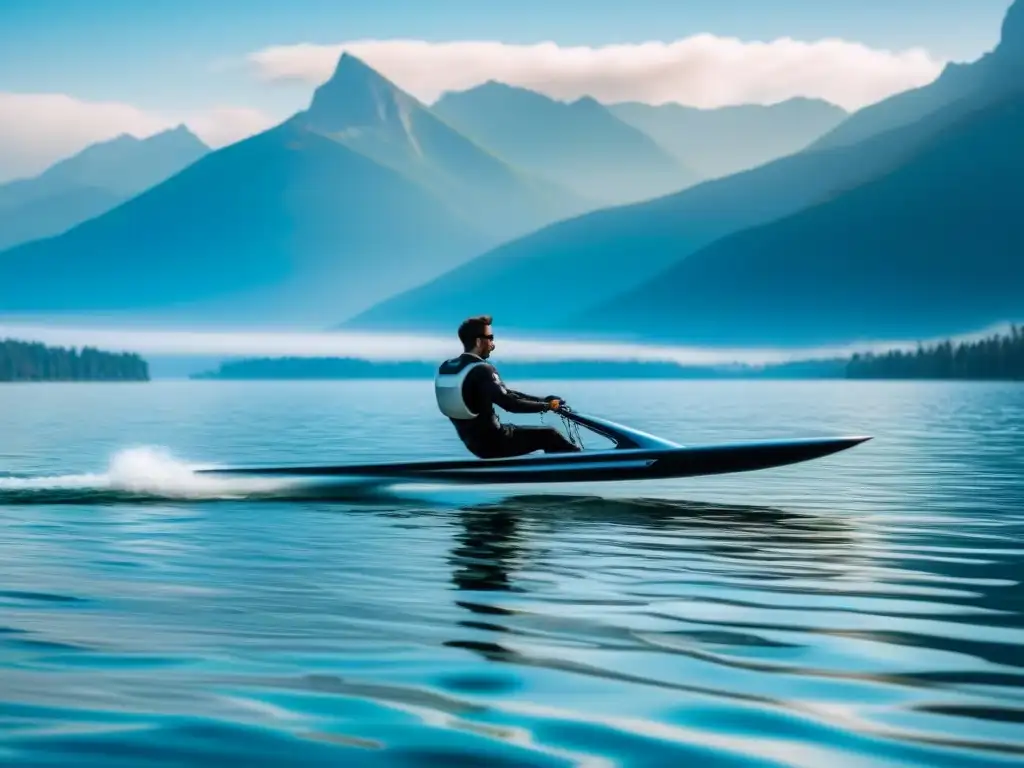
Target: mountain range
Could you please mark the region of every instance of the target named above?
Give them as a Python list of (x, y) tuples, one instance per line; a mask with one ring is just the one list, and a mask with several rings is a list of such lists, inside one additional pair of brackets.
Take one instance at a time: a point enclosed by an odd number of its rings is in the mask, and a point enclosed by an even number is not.
[(0, 257), (0, 306), (9, 314), (108, 312), (113, 317), (233, 324), (322, 323), (369, 306), (394, 292), (411, 287), (503, 240), (573, 212), (582, 203), (545, 181), (529, 177), (455, 132), (416, 101), (353, 56), (343, 55), (332, 77), (315, 91), (309, 107), (266, 132), (208, 154), (179, 173), (114, 208), (55, 237), (22, 244)]
[[(446, 95), (428, 107), (351, 55), (343, 54), (330, 78), (314, 91), (308, 106), (269, 130), (213, 152), (206, 148), (140, 180), (115, 162), (94, 164), (92, 175), (53, 168), (36, 179), (0, 187), (0, 207), (34, 183), (40, 203), (96, 188), (121, 197), (100, 213), (0, 253), (0, 315), (109, 313), (133, 323), (141, 317), (202, 325), (327, 326), (352, 329), (451, 332), (467, 314), (490, 313), (501, 328), (538, 335), (739, 344), (804, 344), (958, 333), (1024, 313), (1020, 235), (1016, 226), (1024, 199), (1024, 133), (1020, 132), (1024, 70), (1024, 0), (1017, 0), (1006, 15), (999, 46), (974, 63), (949, 66), (933, 84), (906, 92), (850, 115), (812, 99), (763, 107), (709, 111), (554, 99), (496, 82)], [(751, 145), (751, 155), (728, 151), (729, 142)], [(729, 133), (747, 120), (750, 133)], [(102, 157), (97, 146), (81, 156)]]
[[(797, 153), (654, 200), (594, 212), (547, 227), (501, 246), (419, 287), (393, 297), (344, 324), (349, 328), (450, 330), (465, 315), (488, 311), (503, 328), (540, 335), (617, 337), (638, 340), (802, 344), (977, 330), (977, 324), (1024, 314), (1024, 291), (1018, 290), (1024, 266), (1017, 221), (1024, 212), (1024, 141), (1018, 95), (1024, 84), (1024, 0), (1017, 0), (1008, 12), (998, 47), (977, 62), (950, 69), (931, 86), (901, 94), (851, 116), (824, 139)], [(948, 94), (952, 78), (965, 84), (954, 98)]]
[(76, 225), (112, 209), (136, 194), (165, 180), (205, 155), (210, 149), (183, 125), (142, 139), (126, 134), (90, 146), (78, 153), (55, 164), (36, 177), (16, 180), (0, 185), (0, 250), (28, 241), (58, 235)]
[(779, 220), (725, 237), (688, 257), (627, 294), (580, 314), (573, 322), (591, 330), (619, 334), (629, 329), (635, 337), (699, 344), (787, 346), (823, 344), (864, 339), (897, 339), (952, 335), (975, 330), (1024, 315), (1024, 141), (1024, 97), (1024, 92), (971, 112), (939, 131), (893, 170), (826, 201)]
[(23, 244), (0, 257), (0, 306), (14, 312), (80, 313), (104, 311), (172, 318), (201, 317), (210, 322), (268, 322), (285, 317), (314, 322), (385, 296), (404, 280), (411, 284), (432, 274), (430, 270), (473, 255), (488, 239), (421, 187), (398, 173), (293, 120), (210, 154), (167, 181), (56, 238)]
[[(593, 329), (578, 325), (578, 317), (594, 317), (589, 311), (656, 278), (675, 263), (726, 235), (789, 215), (834, 196), (897, 167), (914, 147), (933, 133), (934, 126), (920, 122), (849, 147), (798, 153), (738, 174), (698, 184), (679, 193), (636, 204), (603, 209), (557, 223), (502, 245), (424, 284), (392, 297), (346, 322), (346, 327), (365, 329), (449, 328), (461, 318), (481, 311), (484, 296), (490, 313), (502, 317), (502, 324), (520, 331), (541, 331), (570, 321), (577, 333)], [(597, 326), (604, 332), (609, 323)]]
[[(89, 148), (31, 180), (0, 187), (0, 200), (37, 204), (53, 223), (0, 257), (0, 314), (42, 317), (104, 313), (113, 321), (155, 320), (196, 325), (326, 325), (357, 314), (392, 296), (425, 283), (502, 243), (602, 206), (609, 199), (657, 195), (696, 182), (696, 177), (651, 138), (590, 98), (568, 104), (523, 90), (493, 83), (442, 99), (429, 108), (354, 56), (342, 54), (331, 77), (313, 92), (309, 105), (269, 131), (212, 152), (183, 128), (145, 140), (125, 137)], [(13, 224), (3, 230), (15, 242), (26, 239)], [(502, 120), (526, 115), (502, 133)], [(530, 135), (530, 141), (511, 141), (519, 131)]]

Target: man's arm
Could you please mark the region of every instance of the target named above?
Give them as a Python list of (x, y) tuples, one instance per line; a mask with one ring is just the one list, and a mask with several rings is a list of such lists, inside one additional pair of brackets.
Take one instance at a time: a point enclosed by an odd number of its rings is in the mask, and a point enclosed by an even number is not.
[(505, 388), (509, 395), (521, 400), (541, 402), (548, 402), (540, 398), (507, 388)]
[(481, 371), (480, 380), (487, 395), (494, 404), (511, 413), (537, 413), (550, 410), (550, 405), (546, 401), (506, 388), (493, 366), (488, 366)]

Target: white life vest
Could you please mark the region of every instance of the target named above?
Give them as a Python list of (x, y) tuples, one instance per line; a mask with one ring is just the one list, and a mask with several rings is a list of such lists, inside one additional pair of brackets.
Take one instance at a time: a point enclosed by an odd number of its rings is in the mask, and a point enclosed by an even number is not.
[(484, 365), (482, 358), (467, 352), (465, 359), (461, 357), (445, 361), (439, 368), (435, 378), (435, 394), (440, 412), (450, 418), (460, 420), (469, 420), (475, 418), (479, 415), (472, 411), (465, 402), (463, 391), (463, 385), (470, 372), (480, 366)]

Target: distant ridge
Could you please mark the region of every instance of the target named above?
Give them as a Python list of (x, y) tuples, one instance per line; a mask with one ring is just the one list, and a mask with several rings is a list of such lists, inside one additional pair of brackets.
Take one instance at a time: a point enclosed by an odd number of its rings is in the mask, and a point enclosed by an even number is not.
[(617, 333), (689, 343), (785, 346), (841, 343), (864, 338), (887, 339), (958, 334), (970, 329), (1024, 318), (1024, 88), (1020, 94), (978, 110), (943, 129), (891, 171), (787, 217), (728, 236), (695, 253), (639, 287), (581, 315), (576, 323)]
[(124, 134), (107, 141), (91, 145), (80, 152), (53, 165), (37, 176), (0, 185), (0, 250), (37, 239), (55, 236), (81, 223), (108, 211), (131, 197), (169, 178), (208, 153), (210, 149), (183, 125), (143, 139)]
[(448, 123), (512, 164), (543, 176), (585, 198), (608, 204), (641, 200), (677, 191), (698, 181), (700, 177), (656, 143), (649, 135), (622, 120), (591, 97), (565, 103), (526, 89), (490, 81), (469, 90), (445, 94), (430, 108)]
[(718, 178), (750, 169), (800, 151), (847, 118), (849, 114), (840, 107), (820, 99), (794, 98), (772, 105), (742, 105), (708, 109), (700, 109), (672, 103), (656, 106), (635, 102), (626, 102), (610, 105), (612, 113), (647, 133), (684, 163), (706, 179)]
[(1024, 85), (1024, 0), (1015, 0), (1005, 15), (998, 44), (993, 51), (969, 64), (950, 63), (935, 81), (927, 85), (899, 93), (859, 111), (815, 142), (812, 147), (816, 149), (827, 149), (852, 144), (895, 128), (908, 125), (934, 114), (943, 108), (958, 104), (964, 113), (1000, 99)]

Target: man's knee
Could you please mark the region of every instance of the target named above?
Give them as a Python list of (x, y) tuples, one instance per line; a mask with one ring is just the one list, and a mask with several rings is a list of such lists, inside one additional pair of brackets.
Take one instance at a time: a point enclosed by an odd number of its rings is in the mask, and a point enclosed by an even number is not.
[(558, 430), (554, 427), (544, 427), (544, 442), (545, 450), (549, 452), (569, 452), (580, 451), (579, 447), (570, 441)]

